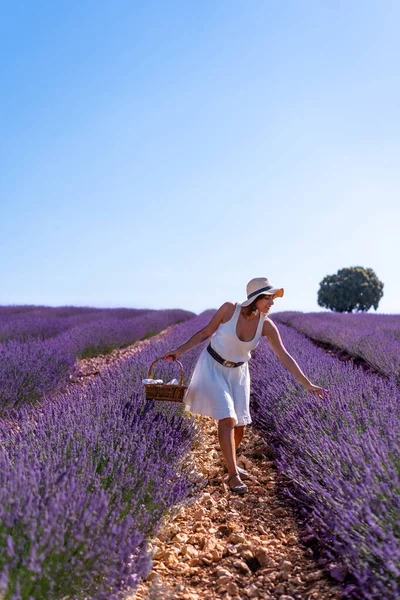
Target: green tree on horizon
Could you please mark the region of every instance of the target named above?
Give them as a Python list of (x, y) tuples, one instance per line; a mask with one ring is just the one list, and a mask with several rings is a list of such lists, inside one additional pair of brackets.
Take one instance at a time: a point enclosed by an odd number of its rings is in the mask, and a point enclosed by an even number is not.
[(318, 305), (336, 312), (366, 312), (373, 306), (376, 311), (378, 307), (379, 302), (383, 295), (383, 290), (384, 284), (378, 278), (373, 269), (356, 266), (355, 267), (343, 268), (333, 275), (327, 275), (320, 283), (320, 287), (318, 293)]

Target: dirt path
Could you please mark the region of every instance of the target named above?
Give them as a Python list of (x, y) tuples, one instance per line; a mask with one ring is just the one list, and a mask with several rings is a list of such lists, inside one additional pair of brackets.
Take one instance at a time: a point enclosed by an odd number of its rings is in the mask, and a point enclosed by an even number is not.
[(194, 467), (208, 478), (208, 483), (197, 498), (189, 504), (182, 506), (177, 516), (164, 523), (157, 538), (152, 541), (154, 566), (146, 582), (142, 583), (133, 598), (137, 600), (163, 600), (238, 599), (323, 600), (342, 598), (339, 588), (331, 578), (326, 576), (312, 559), (312, 551), (299, 542), (297, 525), (290, 508), (278, 499), (277, 489), (279, 477), (273, 464), (267, 457), (268, 450), (262, 440), (251, 428), (247, 429), (245, 438), (239, 448), (239, 464), (251, 473), (253, 481), (246, 481), (250, 492), (244, 496), (235, 495), (228, 490), (218, 443), (215, 420), (197, 415), (196, 420), (203, 433), (203, 441), (193, 452)]
[[(197, 415), (196, 421), (202, 433), (202, 443), (192, 450), (193, 469), (205, 477), (207, 483), (200, 493), (180, 508), (176, 516), (164, 522), (156, 539), (152, 540), (154, 566), (146, 581), (141, 584), (130, 600), (202, 600), (215, 599), (238, 600), (250, 598), (256, 599), (303, 600), (338, 600), (342, 598), (339, 588), (331, 578), (327, 577), (313, 559), (313, 551), (300, 543), (296, 521), (290, 508), (278, 498), (279, 477), (274, 464), (268, 458), (268, 449), (263, 441), (251, 427), (247, 428), (245, 438), (240, 446), (238, 464), (251, 472), (252, 480), (246, 482), (250, 492), (242, 497), (231, 493), (227, 486), (217, 436), (215, 420)], [(84, 386), (110, 366), (132, 357), (140, 350), (168, 333), (172, 326), (150, 339), (138, 342), (124, 349), (118, 349), (107, 355), (77, 361), (73, 374), (65, 387)]]

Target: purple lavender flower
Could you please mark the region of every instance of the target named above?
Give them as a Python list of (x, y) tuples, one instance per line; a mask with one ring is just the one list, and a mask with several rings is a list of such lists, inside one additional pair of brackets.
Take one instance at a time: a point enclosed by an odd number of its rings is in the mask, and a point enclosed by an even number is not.
[[(211, 315), (206, 313), (171, 328), (165, 336), (145, 346), (132, 358), (105, 371), (102, 377), (90, 383), (84, 390), (75, 388), (67, 394), (45, 393), (39, 408), (23, 405), (13, 413), (14, 429), (0, 419), (0, 587), (6, 598), (24, 598), (58, 600), (66, 598), (92, 598), (96, 600), (120, 600), (132, 592), (152, 566), (146, 540), (157, 532), (161, 518), (193, 492), (194, 480), (186, 456), (197, 434), (193, 419), (184, 416), (181, 405), (165, 405), (146, 401), (141, 381), (154, 359), (180, 344), (208, 322)], [(183, 356), (187, 382), (201, 348), (197, 348)], [(178, 366), (162, 361), (160, 372), (170, 375)]]
[(289, 500), (296, 508), (301, 507), (301, 518), (307, 520), (303, 530), (304, 540), (317, 540), (323, 559), (333, 559), (340, 567), (340, 573), (349, 573), (343, 580), (343, 597), (354, 598), (396, 600), (400, 595), (399, 567), (400, 563), (400, 474), (399, 467), (400, 445), (400, 390), (394, 381), (374, 374), (368, 374), (351, 363), (343, 363), (329, 355), (293, 329), (280, 323), (279, 328), (284, 344), (313, 382), (330, 390), (330, 397), (323, 401), (305, 391), (274, 356), (265, 339), (261, 342), (250, 365), (252, 380), (252, 407), (253, 421), (270, 445), (279, 471), (285, 474), (288, 481), (285, 492)]

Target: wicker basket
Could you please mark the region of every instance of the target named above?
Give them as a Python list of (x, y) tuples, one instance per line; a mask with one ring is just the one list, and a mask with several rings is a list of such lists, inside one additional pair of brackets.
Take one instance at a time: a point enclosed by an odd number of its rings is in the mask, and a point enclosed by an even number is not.
[[(146, 396), (146, 400), (168, 401), (177, 402), (182, 402), (184, 397), (187, 386), (183, 385), (184, 381), (184, 377), (183, 364), (178, 360), (174, 360), (180, 365), (181, 373), (179, 384), (149, 384), (151, 383), (144, 384)], [(148, 376), (148, 378), (153, 378), (153, 366), (159, 361), (163, 359), (163, 357), (157, 359), (151, 364)]]

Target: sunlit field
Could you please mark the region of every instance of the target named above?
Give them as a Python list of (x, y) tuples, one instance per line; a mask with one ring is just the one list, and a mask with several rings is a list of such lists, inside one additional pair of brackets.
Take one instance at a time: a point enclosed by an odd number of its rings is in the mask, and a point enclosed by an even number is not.
[[(114, 600), (127, 598), (151, 569), (151, 555), (146, 544), (165, 518), (196, 491), (197, 484), (186, 457), (199, 436), (193, 418), (177, 403), (153, 403), (145, 400), (142, 379), (147, 377), (151, 362), (180, 345), (209, 322), (214, 310), (197, 315), (183, 310), (158, 310), (27, 307), (0, 307), (0, 479), (0, 591), (5, 600), (81, 599)], [(344, 597), (395, 600), (400, 596), (400, 403), (399, 372), (400, 316), (281, 313), (273, 314), (284, 344), (313, 382), (331, 390), (325, 401), (305, 391), (275, 357), (265, 338), (259, 344), (250, 363), (252, 423), (268, 443), (280, 472), (286, 475), (285, 497), (295, 507), (304, 544), (316, 544), (331, 576), (343, 587)], [(142, 340), (150, 341), (131, 358), (113, 366), (84, 388), (72, 385), (67, 393), (59, 391), (79, 359), (106, 353)], [(349, 360), (343, 362), (316, 345), (313, 340), (330, 344), (366, 361), (373, 370), (367, 372)], [(181, 356), (186, 385), (205, 343)], [(160, 360), (156, 376), (166, 380), (178, 374), (178, 365)], [(156, 335), (168, 328), (166, 335)]]

